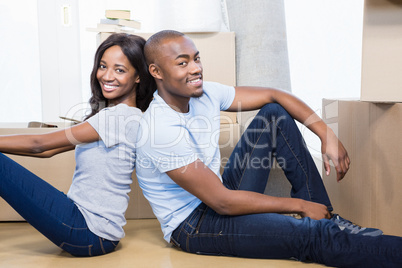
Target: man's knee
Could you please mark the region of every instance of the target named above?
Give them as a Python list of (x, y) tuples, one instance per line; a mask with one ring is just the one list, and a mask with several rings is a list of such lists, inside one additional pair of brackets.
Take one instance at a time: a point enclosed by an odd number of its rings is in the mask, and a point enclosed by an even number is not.
[(265, 112), (281, 114), (283, 113), (287, 113), (286, 111), (280, 104), (276, 103), (269, 103), (265, 105), (260, 109), (260, 112)]
[(287, 120), (292, 119), (290, 115), (288, 113), (280, 104), (276, 103), (271, 103), (264, 105), (256, 116), (260, 116), (261, 117), (266, 119), (264, 120), (269, 120), (270, 122), (275, 121), (277, 122), (283, 120)]

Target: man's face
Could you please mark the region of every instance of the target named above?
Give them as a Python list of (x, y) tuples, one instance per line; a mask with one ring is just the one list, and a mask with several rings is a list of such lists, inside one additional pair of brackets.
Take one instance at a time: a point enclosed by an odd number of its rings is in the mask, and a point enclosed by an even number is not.
[(174, 104), (178, 101), (188, 101), (190, 97), (199, 97), (203, 94), (202, 65), (200, 59), (199, 52), (192, 41), (192, 40), (187, 37), (184, 36), (165, 40), (162, 44), (155, 62), (159, 70), (159, 75), (158, 79), (162, 82), (161, 85), (158, 85), (158, 90), (167, 103)]

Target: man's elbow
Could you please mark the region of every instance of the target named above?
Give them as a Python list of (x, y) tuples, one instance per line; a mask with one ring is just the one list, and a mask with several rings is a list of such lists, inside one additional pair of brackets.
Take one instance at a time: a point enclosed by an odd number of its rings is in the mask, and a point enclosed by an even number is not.
[(236, 207), (232, 202), (224, 200), (225, 201), (221, 201), (211, 207), (217, 214), (228, 216), (237, 215), (237, 211)]

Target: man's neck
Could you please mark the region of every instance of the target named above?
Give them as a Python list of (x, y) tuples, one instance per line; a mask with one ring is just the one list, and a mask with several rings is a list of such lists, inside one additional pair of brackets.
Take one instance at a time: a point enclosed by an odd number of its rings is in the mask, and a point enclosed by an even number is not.
[(167, 94), (163, 94), (165, 93), (162, 91), (158, 91), (158, 95), (174, 110), (180, 113), (188, 113), (189, 111), (189, 105), (190, 97), (173, 97)]

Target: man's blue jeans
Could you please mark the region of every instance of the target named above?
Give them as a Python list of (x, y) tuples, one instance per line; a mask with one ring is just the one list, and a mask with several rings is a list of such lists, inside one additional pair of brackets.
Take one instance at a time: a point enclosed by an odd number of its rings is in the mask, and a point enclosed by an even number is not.
[(105, 254), (114, 250), (119, 241), (110, 241), (102, 238), (92, 233), (88, 228), (84, 218), (78, 208), (66, 195), (4, 155), (0, 153), (0, 196), (12, 206), (23, 218), (55, 244), (66, 251), (75, 256), (93, 256)]
[[(337, 267), (402, 267), (402, 238), (390, 236), (371, 237), (346, 233), (340, 230), (336, 224), (327, 219), (315, 220), (308, 218), (299, 219), (275, 213), (257, 214), (237, 216), (223, 216), (216, 213), (202, 202), (181, 225), (173, 232), (172, 242), (186, 251), (194, 253), (204, 254), (258, 258), (281, 259), (296, 259), (302, 261), (311, 261)], [(324, 204), (332, 211), (331, 205), (318, 171), (307, 149), (293, 118), (278, 104), (268, 104), (262, 108), (243, 135), (231, 156), (222, 176), (225, 186), (231, 189), (247, 190), (263, 193), (266, 185), (270, 169), (269, 163), (274, 162), (270, 158), (275, 157), (283, 169), (292, 186), (291, 196)]]

